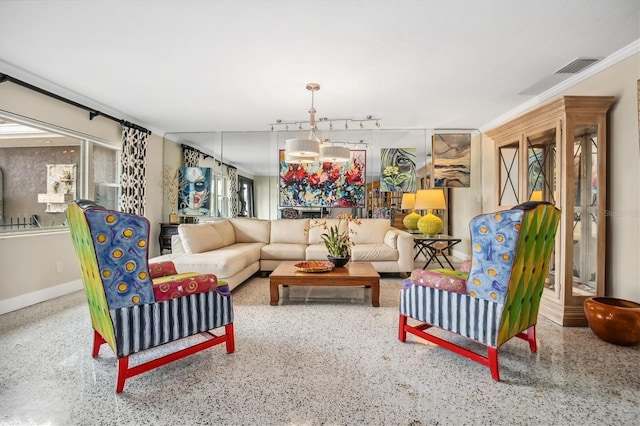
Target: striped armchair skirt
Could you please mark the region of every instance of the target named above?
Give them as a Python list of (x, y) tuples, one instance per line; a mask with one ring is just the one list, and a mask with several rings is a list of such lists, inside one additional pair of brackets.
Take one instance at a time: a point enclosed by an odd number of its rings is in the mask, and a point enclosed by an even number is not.
[(412, 285), (410, 280), (406, 280), (400, 296), (400, 314), (428, 324), (463, 336), (477, 341), (491, 347), (496, 347), (498, 333), (503, 306), (497, 303), (463, 294), (445, 291), (426, 286)]
[(113, 321), (116, 340), (117, 357), (119, 358), (173, 341), (221, 327), (233, 323), (233, 314), (232, 297), (228, 295), (222, 295), (215, 291), (210, 291), (176, 298), (165, 301), (110, 310), (111, 317)]

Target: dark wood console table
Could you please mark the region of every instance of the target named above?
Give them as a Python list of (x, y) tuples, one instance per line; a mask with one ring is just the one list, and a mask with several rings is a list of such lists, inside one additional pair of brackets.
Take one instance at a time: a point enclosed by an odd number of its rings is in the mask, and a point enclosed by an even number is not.
[(159, 238), (160, 249), (160, 253), (163, 254), (163, 251), (166, 250), (171, 251), (171, 237), (178, 234), (178, 228), (179, 224), (165, 223), (160, 223), (161, 228)]

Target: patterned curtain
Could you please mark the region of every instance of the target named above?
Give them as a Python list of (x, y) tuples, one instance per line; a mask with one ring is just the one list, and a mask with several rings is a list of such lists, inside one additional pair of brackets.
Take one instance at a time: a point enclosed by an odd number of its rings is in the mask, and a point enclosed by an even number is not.
[(121, 160), (122, 169), (121, 172), (121, 183), (122, 195), (120, 198), (120, 209), (122, 212), (140, 215), (144, 215), (146, 180), (146, 150), (149, 131), (136, 127), (124, 121), (122, 138), (123, 146)]
[(238, 190), (237, 169), (234, 167), (226, 166), (229, 184), (230, 197), (231, 217), (238, 217)]
[(194, 149), (186, 145), (182, 145), (183, 154), (183, 158), (185, 167), (199, 167), (200, 151)]

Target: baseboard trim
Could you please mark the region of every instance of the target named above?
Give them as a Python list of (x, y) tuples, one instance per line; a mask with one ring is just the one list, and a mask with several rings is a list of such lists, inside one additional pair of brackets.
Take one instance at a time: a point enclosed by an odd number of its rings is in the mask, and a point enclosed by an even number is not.
[(65, 283), (51, 287), (0, 301), (0, 315), (20, 309), (58, 297), (67, 294), (80, 290), (83, 288), (81, 280), (75, 280), (70, 282)]
[(453, 249), (451, 249), (451, 254), (455, 257), (464, 261), (466, 260), (470, 260), (471, 258), (467, 253), (463, 252)]

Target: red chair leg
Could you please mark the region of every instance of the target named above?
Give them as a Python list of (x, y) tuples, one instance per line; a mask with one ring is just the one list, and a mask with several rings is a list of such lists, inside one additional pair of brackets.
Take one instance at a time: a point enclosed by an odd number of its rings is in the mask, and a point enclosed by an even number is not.
[(106, 343), (106, 342), (103, 338), (98, 332), (94, 330), (94, 337), (92, 355), (94, 358), (98, 356), (100, 348), (102, 344)]
[(406, 340), (406, 331), (405, 327), (407, 323), (407, 316), (400, 314), (399, 317), (398, 341), (405, 342)]
[(528, 340), (531, 352), (537, 352), (536, 332), (535, 325), (533, 325), (527, 329), (527, 340)]
[(118, 373), (117, 378), (116, 393), (121, 393), (124, 388), (125, 382), (128, 376), (128, 364), (129, 356), (118, 359)]
[(488, 347), (488, 359), (492, 377), (493, 380), (498, 381), (500, 380), (498, 361), (498, 348)]
[(226, 345), (226, 349), (227, 353), (232, 353), (235, 351), (235, 347), (234, 330), (233, 323), (229, 324), (228, 323), (225, 327)]

